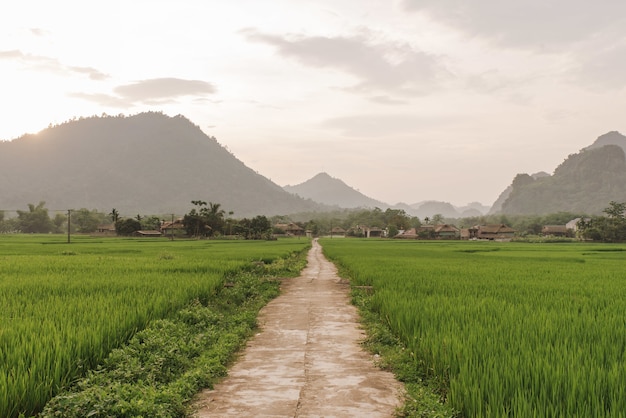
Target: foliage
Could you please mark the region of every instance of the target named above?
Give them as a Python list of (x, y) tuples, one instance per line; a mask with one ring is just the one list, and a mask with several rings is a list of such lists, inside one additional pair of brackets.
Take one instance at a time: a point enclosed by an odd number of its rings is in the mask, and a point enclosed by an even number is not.
[(71, 224), (75, 229), (76, 232), (83, 233), (91, 233), (96, 231), (99, 225), (105, 223), (107, 219), (107, 215), (96, 210), (89, 210), (85, 208), (81, 208), (71, 213)]
[(116, 233), (121, 236), (130, 236), (137, 231), (141, 230), (141, 223), (137, 219), (131, 218), (126, 218), (117, 221), (115, 225)]
[[(275, 295), (275, 285), (257, 278), (288, 272), (290, 266), (300, 263), (273, 262), (283, 256), (290, 260), (310, 244), (307, 240), (286, 240), (270, 242), (224, 241), (205, 242), (178, 240), (109, 239), (102, 241), (86, 236), (76, 237), (71, 245), (45, 236), (4, 236), (0, 242), (0, 304), (3, 308), (0, 312), (0, 416), (11, 418), (22, 413), (29, 416), (41, 409), (48, 399), (100, 364), (102, 368), (89, 374), (99, 388), (92, 387), (81, 395), (80, 388), (64, 394), (55, 405), (63, 412), (50, 412), (51, 416), (88, 416), (91, 411), (108, 411), (96, 416), (140, 416), (159, 416), (160, 406), (178, 404), (181, 394), (206, 383), (205, 373), (223, 369), (220, 358), (203, 358), (221, 353), (221, 347), (241, 333), (224, 329), (205, 328), (196, 336), (171, 338), (187, 331), (186, 327), (157, 320), (183, 317), (186, 324), (191, 324), (189, 315), (217, 317), (224, 323), (236, 322), (237, 312), (223, 310), (227, 306), (258, 309), (252, 299), (269, 286)], [(141, 333), (124, 353), (116, 351), (112, 360), (103, 361), (112, 351), (148, 325), (156, 323), (153, 335)], [(241, 323), (253, 324), (253, 314), (242, 314)], [(198, 344), (207, 344), (217, 340), (216, 350), (200, 348)], [(107, 370), (119, 361), (121, 365), (106, 377)], [(200, 306), (217, 310), (213, 313), (202, 313)], [(233, 288), (223, 288), (224, 281), (236, 283)], [(173, 314), (186, 306), (193, 312)], [(138, 412), (124, 415), (123, 410)], [(240, 342), (233, 342), (231, 347), (238, 347)], [(80, 408), (89, 404), (93, 409)], [(127, 357), (136, 352), (136, 358)], [(114, 383), (114, 377), (123, 379)]]
[(52, 231), (54, 227), (54, 225), (48, 214), (48, 209), (44, 207), (46, 202), (42, 201), (37, 205), (29, 203), (28, 206), (29, 210), (25, 211), (17, 210), (18, 217), (19, 229), (25, 233), (48, 233)]
[(626, 203), (619, 203), (612, 200), (608, 207), (602, 211), (608, 215), (606, 217), (600, 216), (591, 218), (587, 221), (583, 220), (578, 224), (582, 236), (586, 239), (597, 241), (610, 242), (622, 242), (626, 241), (626, 219), (625, 215), (626, 209)]
[(234, 228), (234, 232), (247, 240), (267, 240), (271, 239), (273, 230), (272, 225), (269, 219), (262, 214), (251, 219), (244, 218), (235, 224)]
[(622, 281), (624, 247), (579, 243), (557, 244), (536, 244), (457, 242), (434, 243), (361, 240), (322, 240), (325, 254), (339, 265), (342, 276), (350, 278), (352, 284), (373, 286), (374, 293), (365, 307), (384, 321), (412, 358), (401, 372), (412, 376), (462, 416), (473, 417), (534, 416), (585, 416), (608, 417), (621, 410), (626, 396), (626, 362), (623, 351), (626, 340), (623, 317), (626, 301), (614, 296), (626, 293), (626, 282)]
[(195, 200), (190, 202), (197, 207), (192, 209), (189, 213), (184, 216), (183, 221), (187, 234), (194, 237), (218, 235), (224, 233), (224, 228), (226, 224), (224, 217), (226, 212), (220, 208), (222, 204), (210, 202), (209, 203), (199, 200)]

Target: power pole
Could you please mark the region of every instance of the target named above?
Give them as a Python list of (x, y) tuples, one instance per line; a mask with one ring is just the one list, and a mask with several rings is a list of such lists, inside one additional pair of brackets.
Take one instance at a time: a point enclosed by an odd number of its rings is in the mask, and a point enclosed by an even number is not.
[(67, 214), (67, 226), (68, 224), (67, 233), (67, 243), (69, 244), (71, 241), (70, 235), (71, 229), (71, 209), (68, 209)]

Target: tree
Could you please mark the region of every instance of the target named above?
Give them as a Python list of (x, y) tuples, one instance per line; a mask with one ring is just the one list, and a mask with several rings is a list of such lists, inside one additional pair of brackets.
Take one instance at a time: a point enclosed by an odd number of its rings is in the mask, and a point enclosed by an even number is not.
[(444, 222), (444, 218), (443, 215), (438, 213), (438, 214), (433, 215), (431, 221), (433, 225), (439, 225), (443, 223)]
[(85, 208), (81, 208), (81, 209), (74, 211), (71, 216), (71, 222), (73, 227), (75, 227), (76, 231), (82, 233), (91, 233), (96, 231), (99, 225), (105, 222), (106, 218), (105, 214), (96, 210), (91, 211)]
[(271, 239), (272, 235), (272, 223), (267, 217), (260, 215), (250, 219), (245, 218), (234, 224), (234, 232), (239, 235), (240, 235), (246, 239)]
[(159, 217), (155, 216), (144, 216), (140, 221), (142, 229), (145, 230), (159, 230), (161, 225), (161, 221)]
[(66, 214), (58, 213), (57, 212), (55, 216), (52, 220), (52, 222), (54, 226), (54, 232), (56, 233), (60, 233), (66, 230), (67, 225), (67, 221), (68, 219)]
[(141, 230), (141, 226), (140, 222), (135, 219), (131, 218), (126, 218), (118, 221), (115, 225), (117, 235), (127, 236), (131, 235), (137, 231)]
[(54, 225), (48, 214), (48, 209), (45, 208), (45, 202), (41, 201), (38, 205), (28, 204), (29, 212), (17, 210), (19, 227), (22, 232), (29, 233), (48, 233), (52, 231), (54, 227)]
[(582, 220), (578, 225), (581, 230), (581, 234), (583, 238), (607, 242), (621, 242), (626, 241), (626, 218), (625, 213), (626, 207), (626, 203), (619, 203), (611, 200), (608, 207), (602, 211), (608, 215), (607, 217), (601, 216), (593, 218), (588, 222)]
[(206, 223), (210, 228), (209, 235), (213, 235), (218, 232), (223, 232), (224, 225), (225, 223), (224, 219), (225, 211), (220, 208), (221, 204), (217, 203), (209, 202), (208, 210), (204, 214)]
[(625, 219), (626, 206), (626, 202), (620, 203), (611, 200), (608, 207), (602, 211), (607, 214), (609, 218), (624, 221)]
[(113, 223), (116, 224), (120, 218), (119, 211), (118, 213), (117, 209), (113, 208), (109, 215), (110, 216)]

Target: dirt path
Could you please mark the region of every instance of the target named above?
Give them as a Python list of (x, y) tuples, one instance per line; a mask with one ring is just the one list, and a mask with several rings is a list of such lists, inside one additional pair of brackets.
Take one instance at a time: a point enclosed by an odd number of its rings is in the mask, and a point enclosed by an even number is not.
[(349, 301), (349, 286), (341, 281), (337, 275), (335, 266), (323, 256), (320, 245), (315, 240), (308, 256), (308, 264), (299, 278), (285, 280), (282, 285), (282, 293), (262, 310), (259, 317), (261, 332), (251, 339), (241, 357), (229, 371), (228, 377), (213, 389), (200, 393), (198, 418), (213, 417), (391, 417), (401, 402), (402, 387), (390, 373), (380, 370), (374, 365), (372, 356), (361, 349), (359, 342), (365, 335), (359, 327), (357, 310)]

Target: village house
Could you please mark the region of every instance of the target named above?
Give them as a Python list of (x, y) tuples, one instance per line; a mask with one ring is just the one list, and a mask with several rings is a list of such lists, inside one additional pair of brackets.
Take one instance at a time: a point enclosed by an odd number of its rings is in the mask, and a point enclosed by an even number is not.
[(340, 227), (336, 226), (337, 227), (333, 227), (330, 232), (331, 237), (334, 236), (345, 236), (346, 232), (346, 230)]
[(544, 225), (541, 232), (543, 236), (562, 237), (567, 237), (573, 235), (573, 230), (568, 229), (566, 225)]
[(514, 236), (516, 231), (512, 228), (504, 224), (492, 224), (490, 225), (477, 225), (468, 229), (462, 235), (468, 239), (478, 239), (493, 240), (504, 241), (511, 240)]
[(283, 231), (285, 235), (290, 236), (302, 236), (305, 232), (303, 228), (292, 222), (288, 223), (279, 223), (274, 225), (274, 229), (277, 230)]
[(456, 226), (448, 224), (440, 224), (438, 225), (423, 225), (417, 228), (412, 228), (402, 232), (395, 236), (394, 238), (403, 239), (456, 239), (460, 238), (460, 231)]
[(182, 218), (180, 218), (173, 221), (174, 222), (168, 221), (163, 221), (160, 228), (160, 232), (165, 236), (186, 236), (186, 230)]
[(567, 228), (575, 233), (579, 230), (579, 222), (582, 221), (586, 222), (590, 222), (591, 218), (582, 218), (578, 217), (574, 219), (573, 219), (566, 223)]
[(109, 224), (106, 224), (98, 225), (96, 232), (99, 235), (116, 235), (116, 230), (114, 222)]
[(163, 235), (160, 231), (152, 230), (140, 230), (136, 231), (133, 235), (135, 236), (142, 237), (159, 237)]

